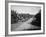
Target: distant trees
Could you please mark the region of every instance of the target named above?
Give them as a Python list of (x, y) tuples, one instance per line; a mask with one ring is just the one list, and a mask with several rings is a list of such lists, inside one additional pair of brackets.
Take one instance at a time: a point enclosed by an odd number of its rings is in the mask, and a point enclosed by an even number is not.
[[(11, 10), (11, 24), (16, 23), (20, 20), (21, 22), (21, 20), (25, 21), (26, 19), (26, 18), (30, 19), (28, 18), (32, 18), (33, 15), (27, 14), (19, 14), (15, 12), (17, 11)], [(23, 20), (24, 18), (25, 20)], [(23, 17), (23, 18), (22, 19), (22, 17)]]

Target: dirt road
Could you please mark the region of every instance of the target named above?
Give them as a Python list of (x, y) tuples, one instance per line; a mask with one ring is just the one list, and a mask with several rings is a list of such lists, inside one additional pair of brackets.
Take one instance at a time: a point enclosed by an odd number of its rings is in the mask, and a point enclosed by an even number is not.
[(19, 22), (15, 24), (12, 24), (12, 31), (20, 31), (25, 29), (29, 29), (40, 28), (34, 25), (33, 25), (29, 23), (33, 21), (31, 20), (34, 20), (34, 18), (31, 18), (29, 19), (25, 22)]

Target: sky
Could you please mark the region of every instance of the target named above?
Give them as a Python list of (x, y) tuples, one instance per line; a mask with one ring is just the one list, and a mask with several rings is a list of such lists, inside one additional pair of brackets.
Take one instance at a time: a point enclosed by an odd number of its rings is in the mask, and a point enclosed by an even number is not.
[(28, 13), (32, 15), (36, 15), (39, 11), (41, 8), (42, 7), (36, 6), (23, 6), (11, 5), (11, 10), (17, 11), (17, 13), (22, 13), (27, 14)]

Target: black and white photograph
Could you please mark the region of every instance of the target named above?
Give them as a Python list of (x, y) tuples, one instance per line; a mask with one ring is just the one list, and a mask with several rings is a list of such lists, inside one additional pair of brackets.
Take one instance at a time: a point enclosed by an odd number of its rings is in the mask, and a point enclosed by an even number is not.
[(8, 3), (8, 30), (9, 34), (22, 34), (35, 33), (39, 33), (43, 32), (43, 5), (41, 4), (32, 4), (20, 3)]
[(39, 7), (35, 6), (37, 7), (33, 6), (28, 7), (30, 6), (20, 6), (12, 5), (11, 8), (11, 31), (25, 31), (29, 30), (27, 31), (32, 30), (40, 30), (41, 28), (41, 7)]

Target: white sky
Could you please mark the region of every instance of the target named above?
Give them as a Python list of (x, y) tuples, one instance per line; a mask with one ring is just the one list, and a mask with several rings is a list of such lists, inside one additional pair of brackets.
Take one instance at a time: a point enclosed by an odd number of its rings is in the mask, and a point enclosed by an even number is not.
[(24, 13), (24, 14), (28, 13), (32, 15), (34, 15), (38, 13), (41, 8), (42, 7), (35, 6), (37, 7), (33, 6), (20, 6), (12, 5), (11, 8), (13, 10), (18, 12), (16, 13)]

